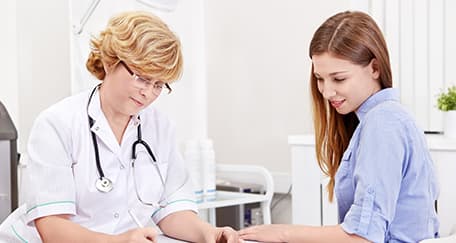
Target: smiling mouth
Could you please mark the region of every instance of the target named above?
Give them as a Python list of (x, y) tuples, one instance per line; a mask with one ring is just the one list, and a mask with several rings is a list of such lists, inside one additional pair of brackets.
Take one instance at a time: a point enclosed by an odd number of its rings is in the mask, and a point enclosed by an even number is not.
[(338, 109), (336, 108), (340, 108), (345, 101), (346, 100), (342, 100), (340, 101), (330, 101), (331, 105), (335, 108)]

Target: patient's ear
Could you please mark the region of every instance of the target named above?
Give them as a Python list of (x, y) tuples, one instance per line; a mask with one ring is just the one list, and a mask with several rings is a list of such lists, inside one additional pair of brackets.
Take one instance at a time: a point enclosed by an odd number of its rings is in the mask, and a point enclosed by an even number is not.
[(379, 78), (379, 74), (380, 75), (378, 62), (376, 58), (373, 58), (369, 64), (370, 68), (370, 72), (372, 76), (373, 79), (376, 80)]

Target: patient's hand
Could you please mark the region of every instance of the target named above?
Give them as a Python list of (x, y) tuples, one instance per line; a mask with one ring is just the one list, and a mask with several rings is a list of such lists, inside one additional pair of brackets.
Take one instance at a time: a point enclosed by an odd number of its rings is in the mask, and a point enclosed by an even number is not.
[(271, 224), (265, 225), (254, 226), (247, 228), (238, 231), (240, 238), (244, 240), (253, 240), (263, 242), (287, 242), (286, 232), (288, 232), (290, 226), (282, 224)]
[(207, 242), (226, 243), (236, 243), (243, 242), (243, 241), (239, 239), (239, 233), (234, 230), (230, 227), (217, 227), (212, 235), (207, 237)]

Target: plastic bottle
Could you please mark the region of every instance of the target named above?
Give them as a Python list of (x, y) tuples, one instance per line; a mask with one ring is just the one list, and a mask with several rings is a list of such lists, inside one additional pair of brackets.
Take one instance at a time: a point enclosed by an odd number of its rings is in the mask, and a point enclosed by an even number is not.
[(202, 170), (202, 164), (199, 144), (197, 140), (188, 140), (185, 144), (185, 149), (184, 156), (187, 163), (190, 176), (193, 186), (194, 190), (194, 194), (196, 202), (199, 203), (203, 202), (204, 184)]
[(203, 168), (204, 188), (204, 201), (214, 201), (216, 198), (216, 168), (215, 155), (213, 147), (213, 142), (209, 139), (200, 140), (201, 158)]

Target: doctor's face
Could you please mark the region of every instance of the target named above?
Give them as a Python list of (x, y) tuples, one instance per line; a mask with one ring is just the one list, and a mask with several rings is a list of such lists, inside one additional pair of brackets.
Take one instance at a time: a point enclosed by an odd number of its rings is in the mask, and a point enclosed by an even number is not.
[(319, 91), (322, 95), (339, 114), (347, 114), (357, 110), (362, 103), (369, 97), (381, 89), (381, 86), (378, 80), (379, 74), (377, 70), (373, 67), (375, 60), (375, 58), (365, 67), (353, 63), (347, 60), (336, 57), (328, 53), (326, 53), (319, 55), (313, 55), (312, 60), (314, 71), (313, 75), (314, 75), (317, 81), (317, 86)]
[(120, 62), (107, 73), (105, 79), (103, 82), (103, 87), (106, 91), (106, 97), (113, 106), (119, 112), (129, 116), (134, 115), (151, 104), (161, 93), (156, 90), (161, 90), (167, 87), (164, 83), (158, 80), (141, 76), (133, 69), (129, 67), (123, 62)]

